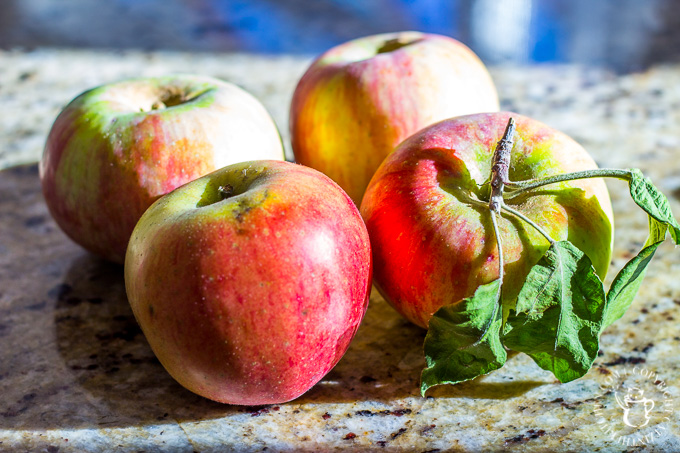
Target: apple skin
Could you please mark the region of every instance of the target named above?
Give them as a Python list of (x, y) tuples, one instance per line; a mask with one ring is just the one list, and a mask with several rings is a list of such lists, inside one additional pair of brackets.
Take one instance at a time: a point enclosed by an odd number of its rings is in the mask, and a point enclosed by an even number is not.
[[(280, 403), (296, 398), (317, 383), (343, 356), (365, 313), (370, 295), (372, 269), (369, 237), (355, 204), (336, 184), (317, 170), (288, 162), (260, 161), (231, 165), (181, 187), (158, 200), (145, 212), (132, 234), (125, 262), (126, 291), (132, 310), (156, 356), (171, 375), (184, 387), (209, 399), (229, 404), (252, 405)], [(231, 185), (235, 195), (220, 201), (218, 186)]]
[(485, 66), (471, 50), (456, 40), (444, 36), (414, 32), (400, 32), (369, 36), (350, 41), (329, 50), (315, 60), (296, 86), (290, 110), (290, 126), (293, 151), (297, 162), (318, 169), (332, 178), (348, 193), (358, 206), (370, 179), (382, 161), (401, 141), (424, 127), (444, 119), (465, 114), (499, 111), (496, 88)]
[[(497, 142), (501, 139), (510, 116), (516, 120), (517, 133), (510, 163), (510, 181), (519, 181), (562, 173), (596, 168), (596, 164), (582, 147), (566, 135), (530, 118), (505, 112), (464, 116), (443, 121), (418, 132), (402, 143), (382, 164), (371, 181), (360, 208), (371, 239), (374, 263), (374, 285), (405, 319), (426, 328), (432, 315), (438, 308), (473, 295), (477, 287), (498, 278), (497, 245), (488, 207), (489, 186), (479, 187), (489, 179), (492, 156)], [(506, 203), (540, 225), (556, 240), (570, 240), (590, 258), (598, 275), (604, 279), (609, 265), (613, 243), (613, 215), (607, 188), (600, 177), (550, 185)], [(506, 316), (531, 268), (547, 250), (549, 244), (533, 227), (503, 211), (499, 224), (505, 261), (502, 298)], [(469, 202), (470, 195), (485, 201), (481, 205)]]
[(51, 214), (64, 232), (74, 241), (90, 251), (112, 261), (122, 263), (130, 234), (142, 214), (157, 198), (183, 184), (229, 164), (256, 159), (284, 159), (283, 148), (278, 130), (265, 108), (250, 94), (230, 83), (202, 76), (181, 75), (129, 80), (101, 86), (85, 92), (73, 100), (58, 116), (48, 136), (40, 166), (43, 194)]

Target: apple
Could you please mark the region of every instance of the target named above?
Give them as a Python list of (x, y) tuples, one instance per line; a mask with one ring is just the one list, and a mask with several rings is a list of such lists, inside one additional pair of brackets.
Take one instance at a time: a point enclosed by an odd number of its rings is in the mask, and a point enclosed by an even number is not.
[(469, 48), (455, 40), (444, 36), (414, 32), (401, 32), (375, 35), (350, 41), (329, 50), (314, 61), (297, 85), (290, 109), (290, 126), (293, 152), (297, 162), (324, 172), (340, 185), (358, 205), (372, 176), (382, 161), (401, 141), (424, 127), (444, 119), (465, 114), (498, 111), (499, 105), (495, 86), (485, 66)]
[(131, 232), (144, 211), (158, 198), (183, 184), (229, 164), (256, 159), (284, 159), (283, 148), (278, 130), (265, 108), (251, 95), (233, 84), (207, 77), (186, 75), (128, 80), (91, 89), (76, 97), (58, 116), (48, 136), (40, 166), (43, 194), (50, 212), (63, 231), (73, 240), (91, 252), (116, 262), (122, 263)]
[[(496, 241), (488, 206), (490, 168), (493, 153), (511, 115), (516, 121), (516, 138), (510, 161), (510, 181), (519, 181), (596, 168), (595, 162), (583, 148), (568, 136), (537, 121), (514, 113), (502, 112), (470, 115), (445, 120), (420, 131), (401, 143), (384, 161), (369, 184), (360, 209), (372, 242), (375, 287), (409, 321), (426, 328), (433, 313), (441, 307), (472, 296), (477, 288), (498, 278), (498, 257)], [(539, 225), (556, 240), (569, 240), (590, 258), (598, 275), (603, 279), (609, 266), (613, 242), (613, 214), (607, 189), (602, 179), (584, 179), (545, 186), (514, 199), (507, 199), (506, 203)], [(512, 307), (531, 268), (548, 249), (548, 241), (529, 224), (503, 212), (499, 225), (504, 258), (503, 308)]]
[(125, 261), (126, 292), (136, 318), (158, 359), (172, 376), (187, 389), (212, 400), (231, 404), (254, 405), (285, 402), (300, 396), (322, 378), (343, 356), (366, 311), (371, 287), (371, 263), (370, 242), (361, 216), (350, 198), (330, 179), (314, 169), (288, 162), (256, 161), (231, 165), (189, 183), (162, 197), (143, 214), (131, 237)]

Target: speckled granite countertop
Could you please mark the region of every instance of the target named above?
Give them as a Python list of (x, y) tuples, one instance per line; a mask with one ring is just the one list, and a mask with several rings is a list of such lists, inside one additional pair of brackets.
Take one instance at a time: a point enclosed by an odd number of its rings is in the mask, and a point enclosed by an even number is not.
[[(257, 95), (273, 114), (286, 138), (287, 106), (296, 81), (309, 61), (303, 58), (208, 55), (69, 52), (52, 50), (27, 53), (0, 53), (0, 187), (0, 451), (494, 451), (505, 450), (528, 451), (680, 451), (680, 408), (672, 405), (680, 395), (680, 252), (667, 243), (660, 249), (640, 293), (629, 312), (602, 335), (602, 353), (591, 372), (581, 379), (563, 386), (524, 355), (513, 355), (502, 370), (468, 383), (437, 388), (424, 399), (418, 394), (424, 332), (403, 320), (375, 293), (364, 322), (345, 357), (320, 383), (299, 399), (286, 404), (253, 408), (222, 405), (197, 397), (176, 384), (157, 362), (135, 322), (125, 297), (122, 269), (91, 256), (69, 241), (50, 219), (41, 196), (36, 164), (47, 132), (59, 109), (85, 88), (125, 77), (190, 70), (235, 81)], [(530, 68), (495, 68), (492, 73), (501, 94), (503, 107), (541, 120), (571, 135), (589, 150), (602, 167), (641, 167), (669, 197), (676, 216), (680, 209), (680, 66), (656, 67), (643, 74), (616, 76), (606, 71), (567, 66)], [(623, 183), (610, 183), (617, 224), (613, 267), (620, 267), (645, 240), (646, 218), (625, 195)], [(615, 398), (623, 383), (644, 388), (654, 407), (646, 427), (640, 420), (627, 424)]]

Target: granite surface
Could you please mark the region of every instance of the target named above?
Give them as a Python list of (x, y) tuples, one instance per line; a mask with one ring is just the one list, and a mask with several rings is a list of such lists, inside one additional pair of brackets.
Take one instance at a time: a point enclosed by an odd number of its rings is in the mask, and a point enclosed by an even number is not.
[[(465, 384), (437, 387), (424, 398), (418, 393), (424, 331), (405, 322), (374, 292), (364, 323), (341, 362), (309, 392), (291, 403), (259, 407), (239, 407), (212, 403), (181, 388), (159, 365), (136, 324), (125, 297), (122, 269), (87, 254), (65, 237), (50, 218), (42, 198), (36, 164), (49, 126), (61, 107), (85, 88), (125, 77), (191, 71), (232, 80), (256, 94), (270, 110), (286, 138), (287, 106), (295, 84), (309, 60), (305, 58), (207, 54), (98, 53), (45, 50), (0, 54), (0, 238), (0, 451), (477, 451), (680, 451), (680, 410), (673, 403), (680, 395), (680, 252), (667, 243), (660, 248), (641, 291), (627, 314), (602, 334), (601, 353), (591, 371), (581, 380), (562, 385), (523, 354), (512, 355), (503, 369)], [(641, 167), (669, 197), (676, 215), (680, 208), (680, 66), (655, 67), (644, 73), (618, 76), (603, 70), (571, 66), (492, 68), (504, 108), (537, 118), (567, 133), (583, 144), (603, 167)], [(638, 250), (645, 238), (646, 218), (627, 197), (624, 183), (609, 183), (616, 219), (616, 239), (612, 268), (618, 268)], [(645, 390), (645, 397), (654, 402), (647, 424), (617, 406), (616, 397), (632, 385)]]

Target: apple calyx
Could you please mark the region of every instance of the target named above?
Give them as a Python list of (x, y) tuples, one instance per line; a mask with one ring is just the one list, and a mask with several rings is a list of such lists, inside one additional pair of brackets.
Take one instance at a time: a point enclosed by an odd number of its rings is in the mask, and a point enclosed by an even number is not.
[(160, 110), (188, 103), (196, 99), (207, 92), (210, 89), (205, 89), (194, 92), (187, 91), (187, 90), (175, 85), (161, 87), (161, 88), (158, 98), (150, 106), (149, 110)]
[[(507, 349), (528, 354), (539, 367), (552, 372), (560, 382), (568, 382), (587, 374), (599, 352), (599, 338), (604, 329), (623, 316), (633, 301), (643, 281), (646, 269), (659, 246), (669, 233), (675, 245), (680, 245), (680, 225), (673, 216), (668, 199), (637, 169), (599, 169), (556, 175), (533, 180), (514, 182), (509, 180), (510, 159), (515, 129), (514, 121), (511, 117), (493, 155), (491, 176), (485, 184), (491, 187), (488, 208), (498, 249), (499, 275), (497, 279), (479, 286), (472, 296), (441, 308), (431, 317), (424, 345), (427, 366), (421, 374), (421, 395), (435, 385), (460, 383), (488, 373), (503, 366), (507, 358)], [(530, 191), (549, 184), (594, 177), (614, 177), (628, 182), (630, 195), (638, 206), (648, 214), (649, 235), (641, 251), (622, 267), (607, 292), (588, 256), (568, 240), (556, 241), (538, 224), (504, 202), (521, 194), (531, 196)], [(504, 266), (499, 223), (502, 211), (525, 221), (542, 234), (550, 244), (546, 252), (531, 269), (513, 306), (507, 307), (507, 316), (503, 315), (501, 292)]]
[(234, 190), (233, 186), (229, 184), (224, 184), (226, 185), (220, 185), (218, 188), (218, 192), (223, 200), (228, 198), (234, 195)]

